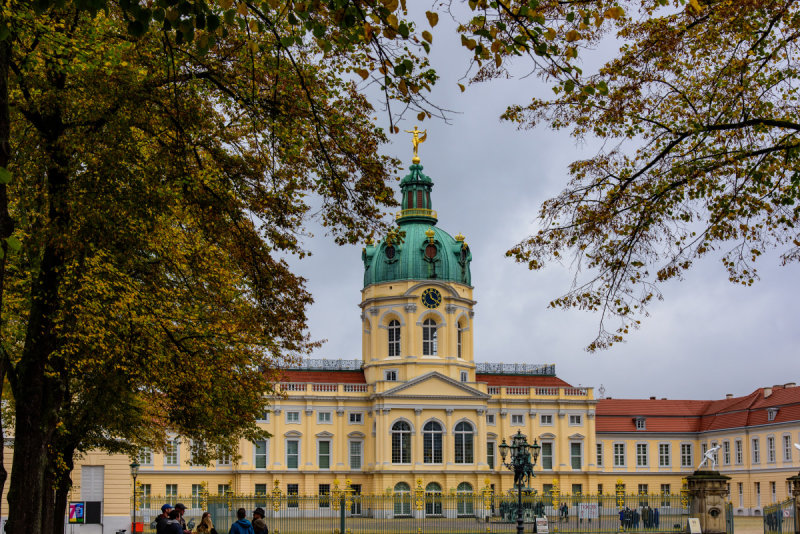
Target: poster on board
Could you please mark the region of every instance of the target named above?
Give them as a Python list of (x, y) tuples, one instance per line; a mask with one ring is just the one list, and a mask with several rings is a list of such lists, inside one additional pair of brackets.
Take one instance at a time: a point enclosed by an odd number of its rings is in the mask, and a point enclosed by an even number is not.
[(68, 522), (71, 524), (83, 524), (85, 521), (85, 502), (82, 501), (78, 502), (69, 502), (69, 517)]

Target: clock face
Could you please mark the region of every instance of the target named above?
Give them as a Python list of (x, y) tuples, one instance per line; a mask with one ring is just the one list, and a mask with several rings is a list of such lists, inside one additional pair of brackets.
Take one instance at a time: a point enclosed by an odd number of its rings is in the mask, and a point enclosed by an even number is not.
[(428, 288), (422, 293), (421, 298), (422, 304), (427, 308), (436, 308), (440, 305), (442, 301), (442, 297), (440, 293), (437, 289), (433, 288)]

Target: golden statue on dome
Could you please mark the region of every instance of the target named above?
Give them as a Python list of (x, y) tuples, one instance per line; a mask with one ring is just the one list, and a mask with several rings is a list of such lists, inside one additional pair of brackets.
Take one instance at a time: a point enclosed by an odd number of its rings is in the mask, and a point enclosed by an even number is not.
[(420, 161), (420, 158), (418, 156), (418, 148), (420, 144), (426, 141), (427, 137), (427, 130), (419, 130), (415, 124), (414, 130), (405, 130), (405, 132), (412, 134), (413, 154), (412, 162), (417, 165)]

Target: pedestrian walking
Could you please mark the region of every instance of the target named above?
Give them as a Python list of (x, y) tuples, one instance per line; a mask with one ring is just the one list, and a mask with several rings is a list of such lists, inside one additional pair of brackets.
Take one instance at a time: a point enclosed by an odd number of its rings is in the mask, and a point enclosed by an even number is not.
[(215, 528), (214, 528), (210, 512), (205, 511), (202, 516), (200, 523), (196, 529), (197, 534), (218, 534)]
[(254, 534), (253, 527), (250, 521), (246, 519), (246, 511), (244, 508), (240, 508), (236, 511), (237, 521), (232, 524), (229, 531), (229, 534)]
[(254, 534), (268, 534), (268, 528), (265, 521), (265, 512), (263, 508), (257, 507), (253, 512), (253, 519), (252, 523)]

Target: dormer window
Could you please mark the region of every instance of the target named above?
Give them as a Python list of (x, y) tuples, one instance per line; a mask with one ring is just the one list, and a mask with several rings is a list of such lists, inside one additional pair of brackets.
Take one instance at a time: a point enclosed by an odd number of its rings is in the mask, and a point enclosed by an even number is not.
[(635, 419), (634, 417), (635, 426), (636, 430), (646, 430), (646, 419), (643, 417), (636, 417)]
[(779, 410), (778, 408), (768, 408), (767, 412), (768, 416), (768, 421), (774, 421)]
[(432, 244), (428, 244), (425, 248), (425, 254), (426, 258), (431, 259), (431, 260), (435, 258), (437, 254), (438, 251), (436, 245), (431, 243)]

